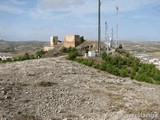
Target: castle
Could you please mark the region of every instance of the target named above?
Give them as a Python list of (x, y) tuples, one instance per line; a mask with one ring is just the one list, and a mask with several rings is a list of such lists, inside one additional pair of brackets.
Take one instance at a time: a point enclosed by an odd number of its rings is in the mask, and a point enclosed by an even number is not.
[[(76, 47), (82, 43), (83, 43), (83, 37), (80, 37), (80, 35), (66, 35), (63, 42), (63, 46), (67, 48), (70, 47)], [(50, 39), (50, 45), (49, 46), (45, 46), (44, 49), (44, 51), (49, 51), (53, 49), (62, 42), (60, 41), (59, 41), (57, 36), (51, 36)]]

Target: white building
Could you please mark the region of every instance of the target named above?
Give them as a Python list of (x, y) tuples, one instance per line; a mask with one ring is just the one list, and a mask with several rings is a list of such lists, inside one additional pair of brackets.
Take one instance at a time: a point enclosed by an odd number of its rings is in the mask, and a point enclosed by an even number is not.
[(12, 58), (13, 57), (5, 56), (0, 56), (1, 61), (2, 60), (6, 60), (10, 58), (11, 60)]
[(158, 63), (160, 61), (158, 59), (154, 58), (152, 59), (150, 59), (149, 62), (152, 63)]
[(95, 57), (96, 56), (96, 52), (94, 51), (88, 51), (88, 56), (91, 57)]

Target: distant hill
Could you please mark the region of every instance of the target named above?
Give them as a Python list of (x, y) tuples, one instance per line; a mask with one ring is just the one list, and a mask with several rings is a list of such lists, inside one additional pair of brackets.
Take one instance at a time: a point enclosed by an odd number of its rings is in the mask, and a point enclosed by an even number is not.
[(0, 52), (15, 52), (14, 47), (10, 42), (2, 40), (0, 40)]
[(35, 51), (43, 49), (43, 48), (47, 43), (48, 42), (38, 41), (10, 41), (0, 40), (0, 53), (5, 53), (18, 54), (22, 54), (26, 52), (31, 53), (35, 52)]

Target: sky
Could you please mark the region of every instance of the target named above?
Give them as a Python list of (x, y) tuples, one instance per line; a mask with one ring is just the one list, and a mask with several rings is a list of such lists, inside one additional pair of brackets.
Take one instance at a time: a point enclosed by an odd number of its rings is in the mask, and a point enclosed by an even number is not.
[[(77, 34), (82, 36), (86, 39), (91, 40), (97, 40), (98, 26), (98, 0), (0, 0), (0, 39), (3, 39), (11, 41), (25, 41), (29, 40), (48, 41), (51, 36), (58, 36), (60, 40), (63, 40), (66, 34)], [(160, 41), (160, 0), (101, 0), (101, 36), (103, 41), (105, 38), (105, 22), (107, 19), (108, 25), (108, 32), (111, 37), (111, 27), (114, 31), (114, 39), (116, 35), (116, 6), (119, 5), (119, 40), (131, 40), (156, 41)]]

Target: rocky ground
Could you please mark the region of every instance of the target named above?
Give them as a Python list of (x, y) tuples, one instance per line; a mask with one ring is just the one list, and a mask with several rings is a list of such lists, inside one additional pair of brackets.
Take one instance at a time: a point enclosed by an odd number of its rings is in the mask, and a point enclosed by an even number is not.
[(47, 58), (43, 59), (12, 63), (0, 64), (0, 116), (1, 120), (149, 120), (153, 119), (160, 120), (160, 86), (137, 82), (128, 78), (122, 78), (116, 77), (105, 72), (100, 71), (71, 61), (68, 61), (61, 57), (55, 58)]

